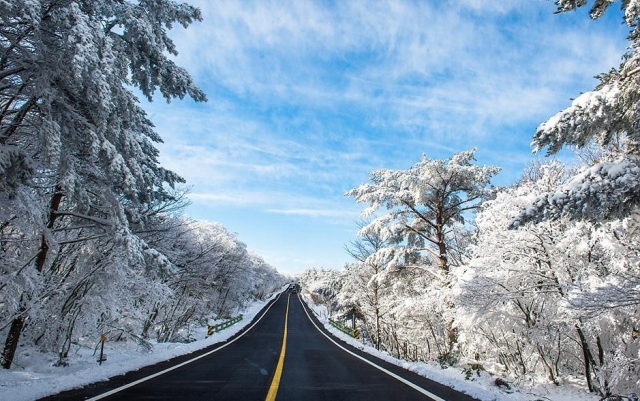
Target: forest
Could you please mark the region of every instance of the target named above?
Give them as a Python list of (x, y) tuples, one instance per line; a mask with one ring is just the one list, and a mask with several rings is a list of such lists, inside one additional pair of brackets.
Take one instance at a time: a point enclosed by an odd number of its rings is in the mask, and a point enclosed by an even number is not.
[[(515, 183), (506, 187), (493, 187), (490, 180), (501, 170), (498, 166), (476, 166), (474, 149), (463, 151), (443, 160), (424, 157), (407, 170), (378, 169), (370, 173), (369, 182), (350, 190), (345, 195), (364, 205), (358, 235), (345, 249), (354, 259), (341, 270), (308, 269), (300, 279), (316, 303), (324, 305), (333, 319), (357, 323), (369, 344), (396, 357), (414, 361), (439, 361), (441, 365), (458, 367), (470, 373), (487, 371), (526, 386), (544, 382), (559, 385), (579, 379), (589, 391), (605, 396), (636, 391), (640, 385), (640, 192), (639, 79), (640, 9), (637, 2), (622, 2), (626, 23), (631, 29), (629, 50), (619, 67), (599, 76), (597, 88), (576, 97), (569, 106), (540, 125), (532, 138), (535, 151), (552, 157), (534, 159)], [(590, 17), (601, 18), (612, 1), (594, 1)], [(587, 1), (557, 0), (558, 12), (572, 11)], [(553, 157), (563, 150), (573, 152), (576, 163), (564, 163)]]
[(208, 100), (187, 72), (171, 60), (177, 51), (167, 32), (177, 23), (185, 27), (202, 18), (197, 8), (167, 0), (117, 1), (73, 1), (18, 0), (0, 3), (0, 333), (3, 337), (2, 366), (9, 370), (19, 353), (19, 344), (60, 355), (56, 364), (65, 367), (71, 346), (83, 341), (93, 343), (103, 335), (111, 341), (134, 341), (144, 348), (152, 347), (150, 341), (189, 341), (189, 327), (206, 325), (209, 319), (231, 317), (252, 301), (260, 300), (283, 284), (285, 278), (219, 223), (192, 220), (182, 213), (188, 204), (188, 188), (181, 177), (159, 165), (157, 145), (161, 140), (140, 104), (136, 92), (150, 100), (157, 93), (167, 101), (189, 97), (198, 103)]

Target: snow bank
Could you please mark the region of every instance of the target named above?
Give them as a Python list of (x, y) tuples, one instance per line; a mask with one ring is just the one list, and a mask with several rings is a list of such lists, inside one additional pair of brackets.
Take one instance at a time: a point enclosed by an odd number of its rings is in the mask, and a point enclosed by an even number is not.
[(0, 395), (1, 400), (29, 401), (74, 388), (81, 387), (90, 383), (107, 380), (112, 377), (175, 357), (190, 353), (226, 340), (248, 325), (267, 303), (278, 295), (277, 291), (267, 300), (254, 303), (243, 312), (243, 320), (226, 329), (206, 339), (207, 327), (198, 327), (190, 333), (199, 340), (191, 343), (153, 343), (153, 349), (149, 352), (132, 342), (106, 342), (104, 351), (107, 355), (107, 361), (99, 365), (97, 361), (100, 350), (95, 353), (93, 348), (74, 345), (69, 355), (69, 367), (56, 367), (52, 365), (59, 360), (56, 354), (21, 349), (20, 358), (11, 370), (0, 369)]
[(398, 359), (363, 343), (340, 331), (329, 324), (328, 314), (324, 306), (314, 304), (306, 294), (301, 294), (305, 302), (316, 315), (325, 328), (335, 337), (348, 344), (383, 360), (455, 389), (483, 401), (598, 401), (600, 397), (587, 393), (583, 390), (569, 384), (561, 387), (550, 385), (541, 384), (528, 388), (520, 388), (509, 382), (511, 390), (502, 390), (495, 385), (496, 377), (481, 371), (479, 376), (474, 372), (470, 380), (465, 379), (465, 373), (458, 368), (449, 367), (443, 370), (437, 362), (426, 363), (420, 362), (411, 362)]

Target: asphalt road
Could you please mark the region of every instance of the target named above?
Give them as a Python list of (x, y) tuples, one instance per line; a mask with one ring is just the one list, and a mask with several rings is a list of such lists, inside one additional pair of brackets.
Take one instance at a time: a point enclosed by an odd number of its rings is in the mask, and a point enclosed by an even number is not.
[[(42, 400), (86, 400), (91, 398), (109, 400), (266, 400), (271, 385), (271, 399), (284, 400), (347, 400), (351, 401), (418, 400), (470, 401), (474, 399), (423, 377), (380, 360), (337, 341), (342, 347), (373, 362), (390, 373), (384, 372), (340, 348), (318, 330), (316, 326), (326, 333), (312, 313), (307, 312), (296, 294), (285, 292), (278, 298), (260, 321), (231, 344), (193, 362), (121, 390), (117, 389), (216, 349), (221, 344), (184, 356), (101, 382), (48, 397)], [(284, 358), (280, 358), (287, 319), (287, 336)], [(279, 385), (274, 384), (274, 377), (280, 377)], [(389, 374), (400, 376), (400, 380)], [(110, 390), (113, 394), (104, 396)]]

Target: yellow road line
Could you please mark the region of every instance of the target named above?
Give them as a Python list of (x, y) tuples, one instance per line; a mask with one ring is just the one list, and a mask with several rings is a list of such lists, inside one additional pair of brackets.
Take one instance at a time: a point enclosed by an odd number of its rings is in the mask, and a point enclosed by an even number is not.
[(281, 378), (286, 350), (287, 333), (289, 305), (290, 297), (290, 293), (287, 300), (287, 306), (285, 315), (285, 319), (283, 341), (281, 351), (278, 362), (271, 385), (265, 401), (275, 401), (279, 386)]

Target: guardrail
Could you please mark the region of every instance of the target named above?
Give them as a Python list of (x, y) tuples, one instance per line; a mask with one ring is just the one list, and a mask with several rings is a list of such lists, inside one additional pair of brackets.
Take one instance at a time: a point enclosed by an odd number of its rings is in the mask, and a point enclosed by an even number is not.
[(338, 322), (329, 319), (330, 324), (334, 327), (346, 334), (351, 336), (356, 339), (360, 339), (360, 330), (356, 328), (357, 329), (353, 329), (346, 326)]
[(243, 319), (243, 315), (241, 314), (236, 317), (219, 324), (213, 325), (208, 325), (208, 331), (207, 335), (210, 336), (217, 332), (227, 328), (240, 321)]

